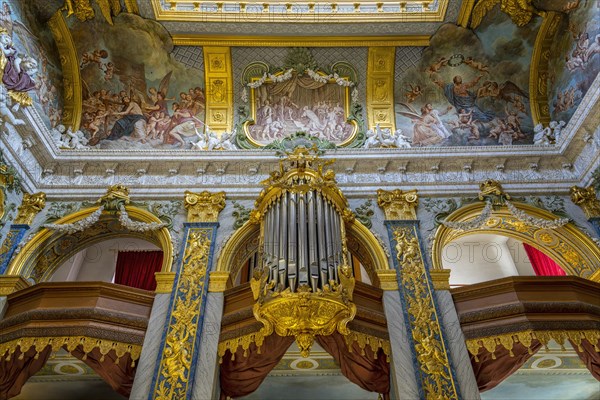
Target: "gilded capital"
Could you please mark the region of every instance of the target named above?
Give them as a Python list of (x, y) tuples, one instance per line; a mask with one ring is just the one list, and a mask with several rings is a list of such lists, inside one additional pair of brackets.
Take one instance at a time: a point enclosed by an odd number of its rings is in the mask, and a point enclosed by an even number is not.
[(204, 191), (200, 193), (194, 193), (189, 191), (185, 191), (184, 205), (188, 212), (187, 222), (217, 222), (220, 211), (225, 207), (225, 192), (212, 193), (207, 191)]
[(398, 283), (397, 271), (393, 269), (388, 269), (386, 270), (376, 270), (376, 273), (379, 279), (381, 289), (385, 291), (398, 291), (399, 288)]
[(600, 217), (600, 202), (597, 198), (596, 193), (594, 187), (590, 186), (586, 188), (576, 186), (572, 186), (570, 190), (571, 196), (571, 200), (583, 210), (587, 218)]
[(433, 286), (435, 290), (449, 290), (450, 286), (449, 282), (451, 270), (449, 269), (434, 269), (429, 272), (431, 277)]
[(46, 194), (42, 192), (38, 193), (32, 194), (24, 193), (21, 205), (18, 208), (18, 214), (14, 222), (16, 224), (23, 224), (30, 225), (37, 214), (45, 208)]
[(5, 275), (0, 277), (0, 296), (6, 296), (13, 293), (26, 288), (30, 286), (30, 283), (23, 278), (22, 276), (18, 275)]
[(231, 281), (230, 276), (230, 272), (224, 271), (210, 271), (210, 277), (208, 291), (211, 292), (224, 292), (228, 285)]
[(155, 278), (157, 285), (154, 293), (161, 294), (168, 294), (172, 292), (173, 288), (174, 281), (176, 273), (174, 272), (164, 272), (160, 271), (155, 273)]
[(378, 197), (378, 206), (383, 209), (387, 220), (417, 220), (416, 210), (418, 205), (418, 197), (416, 189), (405, 192), (399, 189), (391, 191), (387, 191), (380, 189), (377, 191)]

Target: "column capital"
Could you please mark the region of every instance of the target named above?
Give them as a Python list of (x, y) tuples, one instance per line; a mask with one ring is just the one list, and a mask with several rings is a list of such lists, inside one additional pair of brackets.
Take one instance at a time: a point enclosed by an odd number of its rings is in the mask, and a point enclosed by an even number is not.
[(399, 189), (388, 191), (381, 189), (377, 190), (378, 200), (378, 206), (384, 211), (386, 220), (417, 220), (416, 211), (418, 204), (418, 197), (416, 189), (404, 192)]
[(450, 269), (433, 269), (429, 271), (434, 289), (437, 290), (449, 290), (450, 288), (449, 280), (451, 271)]
[(184, 199), (184, 205), (188, 212), (187, 222), (217, 222), (220, 211), (225, 207), (225, 192), (212, 193), (207, 191), (197, 193), (186, 191)]
[(161, 294), (168, 294), (172, 292), (174, 282), (176, 274), (175, 272), (156, 272), (155, 277), (157, 285), (154, 293)]
[(376, 270), (376, 273), (379, 279), (381, 289), (385, 291), (398, 291), (399, 288), (398, 283), (397, 271), (394, 269), (388, 269), (386, 270)]
[(30, 225), (37, 214), (42, 211), (45, 206), (46, 200), (46, 194), (43, 192), (37, 192), (39, 193), (32, 194), (24, 193), (21, 205), (18, 208), (18, 215), (12, 224), (17, 224)]
[(570, 190), (572, 202), (581, 208), (584, 212), (587, 218), (600, 217), (600, 201), (597, 199), (596, 192), (593, 186), (590, 186), (586, 188), (576, 186), (572, 186)]
[(227, 287), (228, 282), (231, 280), (230, 276), (230, 272), (224, 271), (210, 271), (209, 283), (208, 292), (224, 292)]
[(23, 278), (22, 276), (18, 275), (5, 275), (0, 277), (0, 296), (6, 296), (13, 293), (26, 288), (30, 286), (30, 283)]

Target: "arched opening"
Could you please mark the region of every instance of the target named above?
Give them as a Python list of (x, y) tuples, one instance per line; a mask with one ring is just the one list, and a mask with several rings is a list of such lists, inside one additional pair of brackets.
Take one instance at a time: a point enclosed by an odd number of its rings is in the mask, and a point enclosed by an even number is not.
[[(43, 228), (27, 243), (11, 262), (7, 274), (12, 275), (20, 275), (35, 283), (48, 281), (60, 267), (76, 260), (78, 253), (85, 251), (95, 251), (103, 247), (96, 247), (100, 243), (111, 240), (117, 240), (125, 238), (148, 242), (156, 249), (162, 250), (163, 256), (160, 270), (166, 272), (171, 270), (173, 250), (170, 234), (167, 228), (163, 228), (138, 232), (130, 230), (122, 226), (116, 215), (103, 212), (96, 223), (86, 229), (70, 233)], [(125, 206), (128, 216), (134, 221), (144, 223), (162, 223), (160, 219), (148, 211), (136, 207)], [(54, 225), (74, 224), (89, 217), (98, 208), (88, 208), (61, 218)], [(110, 258), (110, 245), (105, 253), (100, 255), (105, 261)], [(63, 274), (69, 268), (65, 266), (59, 274)], [(90, 276), (105, 277), (101, 274), (90, 274)]]
[[(257, 343), (261, 348), (261, 360), (271, 360), (272, 349), (278, 349), (282, 359), (270, 366), (271, 372), (256, 383), (255, 391), (239, 398), (254, 399), (279, 399), (283, 389), (297, 388), (294, 392), (296, 397), (322, 399), (363, 399), (377, 395), (348, 380), (342, 371), (349, 368), (348, 363), (358, 365), (357, 360), (346, 360), (341, 363), (330, 353), (338, 346), (352, 346), (354, 355), (361, 357), (361, 352), (373, 365), (373, 369), (382, 368), (388, 371), (386, 380), (389, 384), (389, 339), (382, 302), (382, 296), (377, 270), (388, 270), (388, 260), (385, 252), (373, 234), (356, 220), (346, 225), (346, 235), (348, 250), (348, 259), (352, 265), (353, 274), (357, 281), (354, 294), (354, 300), (359, 309), (357, 316), (349, 325), (354, 339), (360, 337), (359, 342), (350, 339), (347, 344), (341, 335), (333, 339), (316, 340), (308, 357), (303, 357), (292, 337), (280, 337), (273, 333), (270, 337), (260, 337), (257, 332), (262, 325), (250, 314), (254, 303), (249, 287), (253, 268), (259, 265), (258, 254), (260, 231), (259, 225), (247, 223), (236, 231), (221, 250), (217, 263), (217, 271), (229, 273), (230, 278), (225, 293), (225, 304), (219, 351), (222, 362), (220, 378), (222, 390), (229, 375), (235, 375), (237, 380), (244, 378), (229, 372), (226, 367), (251, 360), (258, 351)], [(234, 358), (231, 353), (231, 348), (236, 349)], [(249, 318), (238, 318), (245, 313)]]
[[(451, 291), (469, 352), (482, 399), (494, 399), (514, 397), (515, 393), (531, 399), (552, 398), (580, 398), (563, 391), (564, 387), (579, 387), (582, 394), (597, 386), (597, 382), (586, 366), (597, 354), (594, 348), (598, 340), (597, 331), (589, 321), (597, 318), (586, 310), (597, 301), (597, 296), (587, 297), (586, 293), (598, 293), (597, 283), (578, 278), (592, 278), (600, 266), (600, 248), (572, 223), (551, 224), (557, 218), (553, 214), (526, 204), (516, 203), (512, 205), (527, 215), (511, 212), (507, 206), (495, 205), (486, 221), (480, 220), (485, 204), (479, 203), (463, 207), (446, 218), (447, 225), (441, 225), (436, 232), (432, 255), (434, 269), (449, 269)], [(536, 389), (523, 391), (523, 382), (531, 382), (533, 375), (538, 385), (525, 385)], [(543, 347), (549, 348), (548, 352), (538, 351)]]

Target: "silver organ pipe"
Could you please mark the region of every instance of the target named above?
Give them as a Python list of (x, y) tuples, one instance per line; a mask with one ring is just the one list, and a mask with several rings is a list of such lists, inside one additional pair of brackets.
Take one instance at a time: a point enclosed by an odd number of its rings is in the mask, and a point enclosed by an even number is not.
[[(325, 286), (338, 281), (337, 270), (342, 263), (346, 262), (343, 243), (345, 235), (342, 217), (336, 206), (320, 190), (310, 189), (306, 191), (284, 191), (271, 201), (264, 214), (263, 222), (263, 265), (269, 269), (269, 279), (275, 289), (295, 291), (302, 285), (309, 285), (313, 292), (323, 290)], [(301, 179), (298, 184), (308, 183)]]

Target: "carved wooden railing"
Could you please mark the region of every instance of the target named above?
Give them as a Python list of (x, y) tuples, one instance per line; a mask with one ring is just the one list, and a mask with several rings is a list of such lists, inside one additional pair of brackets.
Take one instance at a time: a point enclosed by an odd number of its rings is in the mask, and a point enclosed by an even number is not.
[(584, 338), (595, 344), (600, 338), (600, 283), (572, 276), (564, 277), (535, 277), (510, 277), (453, 289), (451, 291), (462, 329), (470, 352), (475, 356), (481, 347), (485, 347), (490, 351), (501, 345), (510, 350), (515, 343), (520, 341), (526, 345), (534, 338), (545, 345), (552, 338), (561, 344), (568, 340), (578, 346)]
[(35, 285), (9, 295), (6, 313), (0, 323), (0, 354), (4, 354), (7, 350), (12, 354), (17, 346), (23, 351), (34, 345), (38, 351), (51, 344), (54, 352), (65, 345), (69, 350), (81, 344), (86, 353), (97, 346), (104, 355), (113, 348), (119, 354), (130, 353), (132, 360), (138, 360), (147, 327), (155, 293), (120, 285), (102, 282), (49, 282)]

